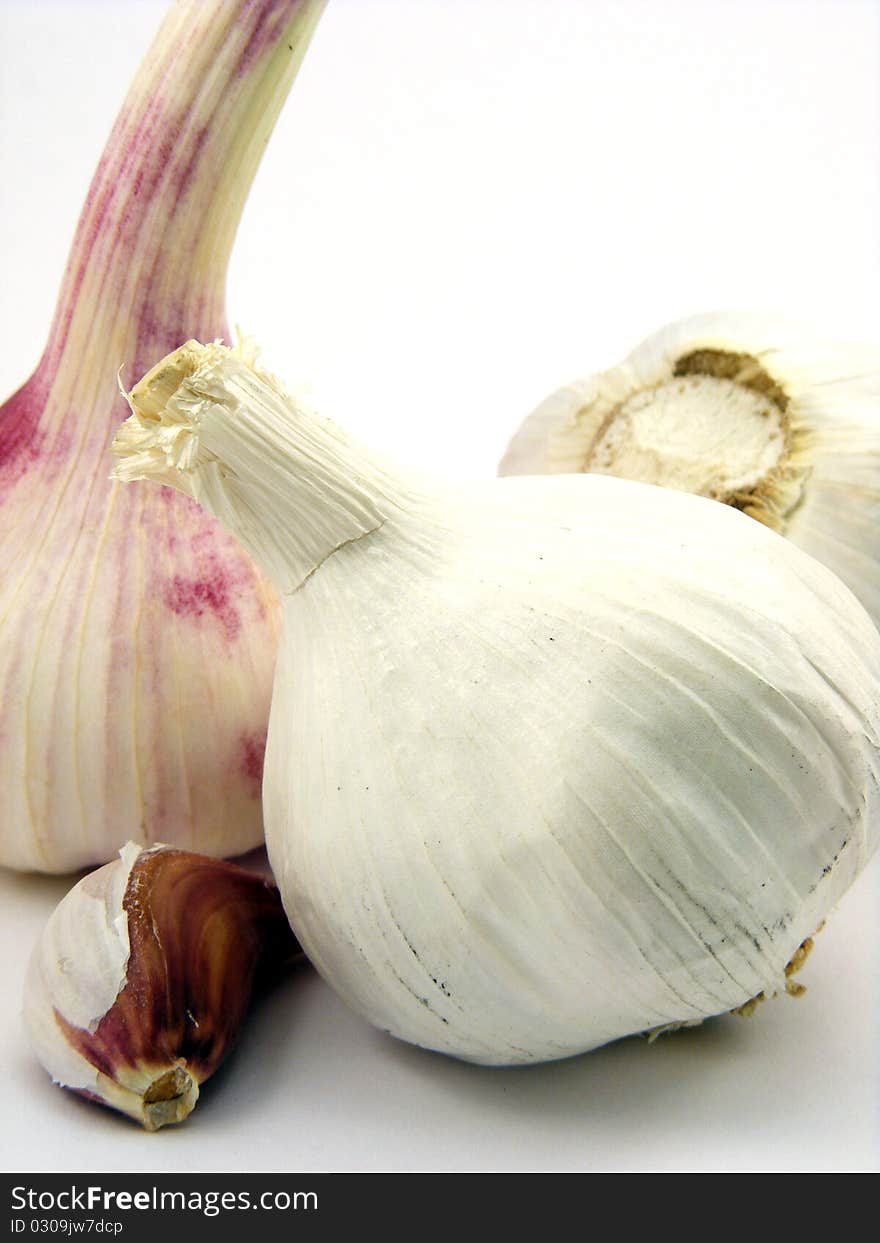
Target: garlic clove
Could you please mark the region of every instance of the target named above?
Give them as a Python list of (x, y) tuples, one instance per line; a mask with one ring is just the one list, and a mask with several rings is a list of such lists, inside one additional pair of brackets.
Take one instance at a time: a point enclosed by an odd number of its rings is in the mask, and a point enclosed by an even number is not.
[(147, 849), (128, 842), (117, 859), (80, 880), (55, 909), (33, 953), (25, 985), (24, 1018), (33, 1048), (55, 1082), (131, 1116), (149, 1131), (185, 1119), (197, 1103), (200, 1086), (218, 1069), (237, 1039), (255, 986), (303, 956), (286, 920), (276, 887), (242, 867), (160, 845)]
[(726, 503), (773, 528), (830, 567), (853, 590), (875, 620), (880, 622), (880, 545), (876, 534), (880, 520), (880, 347), (818, 340), (779, 317), (742, 312), (703, 314), (670, 325), (645, 340), (619, 366), (557, 389), (528, 416), (512, 439), (498, 469), (500, 475), (583, 473), (607, 474), (687, 491)]
[(395, 470), (263, 375), (239, 352), (191, 342), (154, 368), (131, 393), (132, 415), (115, 438), (119, 478), (171, 482), (223, 519), (276, 582), (285, 612), (267, 744), (264, 802), (268, 851), (291, 922), (310, 960), (349, 1005), (378, 1027), (412, 1043), (490, 1065), (564, 1058), (629, 1034), (698, 1021), (785, 988), (786, 969), (880, 844), (880, 634), (848, 589), (828, 569), (762, 524), (696, 495), (595, 475), (485, 480), (452, 487)]
[(121, 109), (84, 205), (46, 349), (35, 373), (0, 409), (0, 791), (0, 866), (65, 873), (111, 859), (127, 838), (162, 840), (216, 856), (240, 854), (262, 841), (260, 783), (280, 613), (272, 586), (215, 521), (172, 490), (136, 496), (109, 481), (108, 441), (120, 418), (119, 369), (136, 375), (155, 357), (196, 330), (212, 338), (226, 336), (225, 271), (241, 211), (265, 146), (323, 8), (325, 0), (181, 0), (171, 7)]

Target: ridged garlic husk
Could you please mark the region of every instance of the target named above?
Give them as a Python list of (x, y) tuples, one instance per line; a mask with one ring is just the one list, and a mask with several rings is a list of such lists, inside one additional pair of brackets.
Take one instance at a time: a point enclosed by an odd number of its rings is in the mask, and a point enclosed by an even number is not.
[(186, 0), (172, 7), (129, 92), (92, 183), (77, 231), (46, 350), (33, 376), (0, 409), (0, 865), (60, 873), (104, 862), (128, 839), (170, 842), (213, 855), (240, 854), (262, 841), (261, 771), (280, 615), (271, 586), (218, 523), (173, 491), (134, 493), (111, 482), (108, 444), (121, 417), (118, 372), (137, 377), (154, 358), (194, 332), (226, 337), (225, 270), (241, 211), (265, 145), (323, 7), (323, 0)]
[(309, 958), (350, 1006), (400, 1039), (477, 1062), (505, 1065), (566, 1057), (631, 1033), (700, 1021), (785, 987), (786, 968), (876, 849), (880, 819), (880, 633), (839, 578), (776, 533), (730, 508), (684, 493), (593, 475), (434, 485), (390, 467), (257, 371), (245, 354), (190, 342), (154, 368), (129, 396), (133, 412), (115, 440), (120, 479), (144, 478), (182, 488), (225, 522), (276, 583), (285, 612), (263, 780), (267, 845), (288, 914)]
[(36, 1055), (57, 1083), (130, 1116), (151, 1131), (186, 1118), (197, 1103), (200, 1088), (224, 1060), (237, 1039), (255, 986), (279, 975), (282, 967), (302, 957), (285, 915), (276, 886), (256, 874), (229, 863), (162, 845), (146, 848), (128, 842), (116, 859), (83, 878), (56, 907), (33, 953), (25, 984), (24, 1019)]
[(808, 331), (779, 316), (740, 312), (703, 314), (671, 324), (648, 338), (617, 367), (557, 389), (528, 416), (513, 438), (499, 467), (500, 475), (588, 472), (613, 475), (692, 492), (729, 504), (778, 531), (835, 571), (880, 623), (880, 346), (814, 339)]

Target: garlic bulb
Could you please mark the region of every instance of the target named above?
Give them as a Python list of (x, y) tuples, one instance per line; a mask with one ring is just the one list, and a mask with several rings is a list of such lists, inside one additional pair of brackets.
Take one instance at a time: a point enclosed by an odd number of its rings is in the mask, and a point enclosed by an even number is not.
[(214, 1073), (231, 1049), (243, 1021), (255, 982), (302, 956), (288, 924), (275, 886), (241, 867), (163, 846), (146, 849), (128, 842), (117, 859), (82, 879), (56, 907), (32, 956), (24, 993), (24, 1018), (36, 1054), (57, 1083), (129, 1115), (150, 1131), (186, 1118), (197, 1102), (200, 1085)]
[(119, 420), (118, 368), (135, 374), (190, 332), (225, 335), (225, 273), (233, 237), (256, 166), (323, 7), (323, 0), (185, 0), (170, 11), (127, 97), (92, 184), (78, 227), (48, 344), (34, 376), (0, 408), (0, 744), (0, 865), (53, 872), (69, 871), (110, 859), (126, 839), (163, 840), (218, 856), (243, 852), (262, 840), (260, 779), (280, 617), (272, 588), (220, 526), (177, 493), (122, 490), (109, 481), (108, 441)]
[(272, 703), (264, 785), (267, 845), (288, 915), (308, 957), (344, 999), (376, 1025), (408, 1041), (478, 1062), (507, 1064), (565, 1057), (630, 1033), (701, 1020), (785, 987), (786, 967), (875, 851), (880, 823), (880, 633), (836, 576), (769, 529), (724, 506), (684, 493), (596, 476), (491, 480), (452, 488), (397, 472), (259, 373), (244, 354), (190, 342), (155, 367), (129, 396), (133, 412), (114, 441), (119, 479), (144, 478), (181, 488), (229, 525), (283, 595), (284, 628)]
[(670, 325), (647, 339), (618, 367), (558, 389), (527, 418), (510, 443), (499, 469), (500, 475), (581, 472), (608, 474), (688, 491), (730, 504), (783, 534), (834, 570), (880, 623), (880, 347), (815, 340), (776, 316), (742, 313), (700, 315)]

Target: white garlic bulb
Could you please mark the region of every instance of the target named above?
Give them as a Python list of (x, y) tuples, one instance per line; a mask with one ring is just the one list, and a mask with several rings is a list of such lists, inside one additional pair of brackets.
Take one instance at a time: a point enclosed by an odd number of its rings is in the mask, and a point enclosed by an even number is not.
[(273, 580), (283, 599), (284, 631), (275, 682), (264, 783), (267, 844), (288, 914), (306, 953), (342, 998), (376, 1025), (406, 1040), (477, 1062), (503, 1064), (562, 1058), (633, 1032), (702, 1020), (785, 986), (786, 967), (875, 850), (880, 832), (880, 635), (848, 589), (826, 568), (765, 527), (724, 506), (684, 493), (596, 476), (492, 480), (454, 489), (395, 472), (226, 348), (189, 343), (154, 368), (130, 395), (133, 413), (116, 438), (118, 478), (147, 478), (181, 488), (226, 523)]
[(781, 533), (834, 570), (860, 599), (876, 622), (880, 616), (880, 347), (817, 340), (778, 317), (751, 313), (714, 313), (692, 317), (665, 327), (644, 341), (617, 367), (557, 389), (528, 416), (511, 441), (499, 469), (500, 475), (584, 472), (608, 474), (692, 492), (733, 505)]

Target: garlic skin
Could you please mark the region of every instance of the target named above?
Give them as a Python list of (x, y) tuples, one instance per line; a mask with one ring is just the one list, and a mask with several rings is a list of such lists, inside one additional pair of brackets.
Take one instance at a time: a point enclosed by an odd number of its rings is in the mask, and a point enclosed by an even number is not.
[(195, 330), (213, 338), (226, 336), (225, 273), (238, 221), (263, 150), (324, 6), (321, 0), (184, 0), (171, 8), (130, 90), (95, 175), (78, 227), (46, 349), (35, 373), (0, 409), (0, 791), (0, 866), (49, 872), (69, 872), (111, 859), (126, 839), (163, 840), (220, 857), (242, 853), (262, 841), (260, 779), (280, 616), (272, 587), (220, 526), (178, 493), (123, 490), (111, 482), (108, 446), (120, 414), (119, 371), (137, 376), (150, 361)]
[(875, 851), (880, 833), (880, 634), (847, 588), (827, 569), (767, 528), (726, 507), (683, 493), (595, 475), (494, 480), (450, 487), (398, 472), (261, 375), (243, 353), (190, 342), (154, 368), (130, 394), (133, 413), (114, 441), (119, 479), (145, 478), (182, 488), (230, 526), (283, 595), (284, 629), (274, 689), (264, 783), (267, 846), (290, 920), (310, 960), (350, 1006), (396, 1037), (477, 1063), (513, 1064), (567, 1057), (623, 1036), (724, 1013), (785, 987), (787, 966)]
[(196, 1105), (200, 1086), (221, 1064), (238, 1036), (255, 982), (302, 958), (274, 885), (237, 866), (161, 845), (146, 849), (130, 841), (118, 858), (82, 879), (54, 910), (32, 956), (25, 985), (24, 1020), (35, 1052), (56, 1083), (129, 1115), (150, 1131), (184, 1119)]
[(498, 469), (501, 475), (579, 473), (609, 474), (696, 493), (732, 505), (776, 530), (828, 566), (851, 588), (877, 623), (880, 616), (880, 347), (812, 339), (808, 333), (778, 316), (730, 312), (698, 315), (669, 325), (646, 339), (619, 366), (556, 390), (527, 417), (511, 441)]

